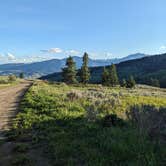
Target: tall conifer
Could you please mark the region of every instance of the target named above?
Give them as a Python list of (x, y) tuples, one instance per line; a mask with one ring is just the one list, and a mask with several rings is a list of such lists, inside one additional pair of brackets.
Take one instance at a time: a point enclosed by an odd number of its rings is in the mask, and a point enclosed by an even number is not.
[(117, 74), (116, 67), (113, 63), (110, 68), (109, 77), (109, 83), (111, 86), (115, 86), (119, 84), (118, 75)]
[(88, 67), (88, 63), (89, 57), (88, 59), (88, 54), (85, 52), (83, 56), (83, 62), (80, 73), (81, 82), (85, 84), (88, 83), (88, 82), (90, 78), (90, 72)]
[(66, 82), (68, 84), (72, 84), (77, 82), (76, 77), (76, 66), (74, 61), (72, 57), (70, 56), (69, 56), (66, 61), (66, 67), (61, 70), (63, 70), (63, 74), (62, 72), (64, 82)]
[(102, 75), (102, 84), (106, 86), (110, 85), (109, 84), (109, 74), (108, 70), (104, 67), (104, 69)]

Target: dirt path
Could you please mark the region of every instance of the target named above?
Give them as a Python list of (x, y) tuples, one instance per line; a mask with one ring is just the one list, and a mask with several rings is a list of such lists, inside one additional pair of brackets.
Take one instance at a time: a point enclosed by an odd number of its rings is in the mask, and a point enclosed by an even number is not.
[(28, 88), (31, 86), (32, 82), (28, 81), (24, 81), (19, 84), (15, 86), (8, 87), (3, 89), (0, 89), (0, 142), (0, 166), (12, 166), (11, 161), (13, 157), (12, 151), (15, 144), (15, 142), (10, 142), (6, 141), (6, 137), (3, 136), (4, 131), (9, 130), (13, 121), (13, 119), (16, 115), (18, 112), (18, 107), (20, 103), (20, 102)]
[(32, 82), (28, 81), (24, 81), (19, 84), (15, 86), (10, 87), (2, 89), (0, 89), (0, 132), (5, 131), (3, 130), (8, 130), (10, 128), (12, 121), (12, 120), (16, 115), (18, 111), (18, 107), (21, 100), (27, 89), (31, 86)]

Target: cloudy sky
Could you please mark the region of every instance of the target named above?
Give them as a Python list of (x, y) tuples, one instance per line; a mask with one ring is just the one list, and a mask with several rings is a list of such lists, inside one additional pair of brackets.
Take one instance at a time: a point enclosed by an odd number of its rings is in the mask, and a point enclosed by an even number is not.
[(0, 6), (0, 63), (21, 62), (29, 62), (45, 60), (55, 58), (63, 58), (69, 55), (82, 55), (84, 51), (88, 52), (92, 58), (111, 58), (127, 56), (129, 54), (140, 52), (149, 54), (153, 54), (166, 52), (166, 9), (166, 0), (49, 0), (45, 1), (37, 0), (2, 0)]

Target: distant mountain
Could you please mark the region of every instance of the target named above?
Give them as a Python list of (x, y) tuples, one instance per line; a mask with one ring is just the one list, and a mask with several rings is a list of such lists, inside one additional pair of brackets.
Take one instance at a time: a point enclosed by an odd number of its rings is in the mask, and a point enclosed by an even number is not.
[(132, 54), (127, 56), (123, 58), (121, 58), (120, 62), (131, 60), (138, 59), (142, 58), (147, 56), (147, 55), (140, 53), (135, 53), (137, 54)]
[[(0, 75), (13, 74), (18, 74), (21, 72), (22, 72), (27, 76), (39, 77), (45, 75), (50, 74), (56, 72), (60, 72), (63, 67), (65, 66), (66, 58), (62, 59), (54, 59), (41, 62), (37, 62), (28, 64), (20, 63), (14, 64), (16, 63), (10, 64), (6, 64), (0, 65)], [(138, 54), (133, 54), (123, 58), (107, 59), (89, 59), (89, 66), (91, 67), (106, 66), (111, 64), (114, 63), (116, 64), (127, 60), (136, 59), (148, 56), (144, 54), (136, 53)], [(82, 57), (73, 56), (75, 63), (76, 61), (77, 69), (78, 69), (81, 67), (82, 63)]]
[[(133, 75), (138, 84), (139, 83), (148, 84), (150, 85), (151, 83), (151, 79), (158, 79), (160, 83), (161, 87), (165, 87), (166, 89), (166, 54), (160, 54), (162, 55), (157, 55), (144, 57), (140, 59), (136, 59), (122, 62), (118, 64), (116, 64), (118, 75), (121, 81), (124, 77), (126, 79), (131, 75)], [(101, 67), (94, 67), (90, 68), (91, 74), (91, 78), (90, 82), (93, 83), (101, 83), (101, 76), (103, 71), (103, 67), (99, 66)], [(61, 73), (56, 73), (41, 77), (41, 79), (55, 81), (60, 81), (62, 80), (62, 76)], [(129, 56), (129, 58), (133, 58), (133, 56)], [(106, 67), (109, 68), (109, 66)]]

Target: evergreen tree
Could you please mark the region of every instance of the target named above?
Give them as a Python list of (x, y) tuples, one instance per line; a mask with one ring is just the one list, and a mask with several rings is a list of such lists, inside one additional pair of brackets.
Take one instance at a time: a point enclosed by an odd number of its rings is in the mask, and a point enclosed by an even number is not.
[(64, 82), (67, 82), (65, 83), (70, 84), (77, 83), (76, 76), (76, 67), (75, 62), (74, 62), (72, 57), (70, 56), (69, 56), (66, 61), (66, 67), (61, 70), (63, 70), (63, 74), (62, 72)]
[(24, 77), (24, 73), (22, 71), (19, 75), (19, 78), (23, 79)]
[(121, 83), (121, 87), (126, 87), (127, 85), (127, 83), (125, 79), (123, 79)]
[(117, 74), (116, 67), (113, 63), (110, 68), (109, 79), (109, 83), (111, 86), (115, 86), (119, 84), (118, 75)]
[(134, 88), (136, 83), (133, 76), (130, 76), (128, 80), (127, 81), (126, 87), (129, 88)]
[(83, 56), (83, 62), (80, 73), (81, 82), (85, 84), (88, 83), (88, 82), (90, 78), (90, 74), (88, 66), (88, 62), (89, 58), (88, 60), (88, 54), (85, 52)]
[(104, 69), (102, 75), (102, 84), (106, 86), (110, 85), (109, 84), (109, 74), (108, 70), (104, 67)]

